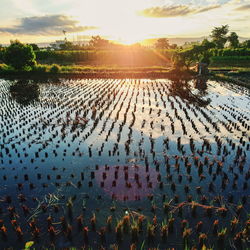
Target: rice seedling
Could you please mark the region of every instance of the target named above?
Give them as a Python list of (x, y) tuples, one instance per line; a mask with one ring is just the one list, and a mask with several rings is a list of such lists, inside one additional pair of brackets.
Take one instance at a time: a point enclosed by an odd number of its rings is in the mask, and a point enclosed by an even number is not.
[(90, 220), (92, 230), (95, 231), (96, 231), (96, 222), (97, 222), (95, 213), (94, 212)]
[(225, 244), (225, 239), (227, 232), (227, 228), (222, 229), (220, 232), (217, 233), (218, 241), (218, 246), (223, 248)]
[(200, 233), (202, 234), (199, 234), (199, 248), (203, 249), (201, 248), (204, 248), (202, 247), (206, 245), (207, 237), (208, 236), (204, 233)]
[(168, 228), (170, 233), (173, 233), (174, 229), (174, 225), (175, 219), (171, 217), (168, 219)]
[(126, 233), (128, 233), (130, 228), (130, 218), (129, 214), (127, 214), (123, 216), (121, 223), (122, 223), (123, 231)]
[(116, 234), (116, 238), (118, 242), (121, 242), (123, 238), (123, 225), (122, 221), (119, 221), (116, 226), (115, 229)]
[(139, 227), (137, 223), (135, 223), (131, 225), (131, 234), (132, 242), (137, 242), (139, 237)]
[(188, 247), (189, 243), (189, 238), (192, 232), (192, 229), (188, 228), (184, 228), (182, 235), (183, 240), (184, 242), (184, 246), (187, 247)]
[[(214, 244), (216, 236), (218, 243), (218, 249), (229, 249), (232, 245), (239, 249), (246, 249), (249, 230), (248, 218), (249, 202), (248, 182), (250, 178), (249, 165), (249, 106), (248, 95), (244, 88), (208, 81), (207, 91), (196, 89), (193, 81), (173, 79), (106, 79), (61, 79), (37, 80), (37, 95), (27, 97), (27, 93), (14, 93), (11, 87), (17, 81), (0, 79), (0, 176), (2, 183), (0, 190), (0, 248), (4, 249), (10, 247), (21, 249), (27, 239), (31, 238), (36, 248), (83, 247), (93, 249), (102, 249), (112, 245), (114, 249), (137, 249), (141, 247), (146, 249), (191, 248), (205, 249)], [(32, 86), (36, 80), (28, 80)]]
[(155, 226), (149, 222), (148, 221), (147, 228), (147, 238), (149, 242), (150, 242), (154, 241), (155, 237)]

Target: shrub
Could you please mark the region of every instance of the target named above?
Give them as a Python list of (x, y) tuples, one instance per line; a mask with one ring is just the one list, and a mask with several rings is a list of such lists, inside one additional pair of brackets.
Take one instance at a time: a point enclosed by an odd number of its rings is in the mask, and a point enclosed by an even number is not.
[(43, 65), (37, 65), (33, 67), (33, 71), (39, 72), (43, 72), (43, 73), (47, 71), (47, 66)]
[(18, 70), (21, 70), (25, 68), (26, 67), (31, 67), (35, 65), (36, 63), (35, 59), (36, 57), (34, 52), (32, 46), (23, 44), (20, 42), (16, 40), (17, 41), (12, 41), (10, 46), (7, 48), (6, 49), (4, 53), (3, 60), (7, 65), (9, 65)]
[(53, 64), (50, 69), (50, 73), (59, 73), (61, 69), (59, 65), (55, 64)]
[(214, 67), (225, 67), (223, 66), (230, 67), (249, 67), (250, 65), (250, 56), (215, 56), (211, 58), (211, 66)]
[(14, 68), (8, 65), (4, 64), (0, 64), (0, 72), (6, 72), (9, 71), (7, 72), (12, 71), (14, 70)]
[(205, 63), (208, 65), (210, 64), (210, 57), (209, 53), (204, 53), (202, 57), (201, 58), (200, 62)]

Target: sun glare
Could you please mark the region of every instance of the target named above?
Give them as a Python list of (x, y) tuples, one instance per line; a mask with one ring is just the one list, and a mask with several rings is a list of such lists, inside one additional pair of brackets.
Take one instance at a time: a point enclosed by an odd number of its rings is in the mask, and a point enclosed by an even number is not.
[(130, 45), (135, 44), (141, 41), (142, 39), (137, 38), (132, 36), (131, 37), (129, 36), (126, 37), (126, 36), (122, 38), (117, 41), (119, 43), (126, 45)]

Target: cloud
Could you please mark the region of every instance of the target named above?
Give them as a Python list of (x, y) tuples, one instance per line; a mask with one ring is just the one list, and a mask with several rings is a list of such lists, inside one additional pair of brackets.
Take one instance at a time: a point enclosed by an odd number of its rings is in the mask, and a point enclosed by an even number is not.
[(213, 9), (216, 9), (222, 6), (218, 5), (212, 5), (210, 6), (205, 7), (198, 9), (197, 9), (196, 13), (200, 13), (209, 11)]
[(246, 4), (248, 5), (244, 5), (237, 8), (235, 10), (239, 11), (243, 11), (250, 10), (250, 4)]
[(215, 9), (220, 7), (220, 5), (212, 5), (204, 7), (190, 7), (186, 5), (178, 5), (174, 6), (161, 6), (153, 7), (142, 10), (139, 14), (145, 16), (145, 17), (164, 18), (170, 17), (185, 16), (191, 14), (198, 14), (196, 13), (206, 12), (210, 10)]
[(80, 32), (86, 31), (87, 30), (96, 29), (96, 27), (90, 26), (79, 26), (77, 21), (74, 20), (67, 16), (63, 15), (48, 15), (44, 16), (39, 16), (27, 17), (19, 19), (19, 24), (15, 25), (16, 26), (4, 27), (0, 27), (0, 32), (7, 33), (15, 34), (32, 35), (41, 35), (54, 36), (62, 34), (63, 29), (64, 30), (69, 33)]

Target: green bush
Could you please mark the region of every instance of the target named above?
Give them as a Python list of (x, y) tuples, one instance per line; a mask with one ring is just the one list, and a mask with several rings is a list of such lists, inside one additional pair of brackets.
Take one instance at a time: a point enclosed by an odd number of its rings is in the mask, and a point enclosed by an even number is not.
[(47, 66), (45, 65), (37, 65), (33, 67), (33, 71), (38, 72), (39, 72), (43, 73), (47, 71)]
[(211, 66), (214, 67), (249, 67), (250, 65), (250, 56), (213, 56), (211, 59)]
[(31, 67), (35, 65), (36, 63), (36, 57), (34, 52), (32, 46), (23, 44), (20, 42), (16, 40), (16, 41), (11, 42), (11, 44), (4, 52), (3, 61), (8, 65), (9, 65), (18, 70), (22, 70), (28, 67)]
[(0, 72), (7, 72), (14, 71), (14, 68), (11, 66), (4, 64), (0, 64)]
[(39, 50), (41, 51), (36, 51), (37, 60), (44, 63), (62, 63), (62, 62), (66, 64), (66, 63), (83, 62), (89, 60), (89, 54), (93, 54), (93, 51), (55, 51), (43, 50)]
[(53, 64), (50, 69), (49, 72), (52, 73), (59, 73), (61, 69), (59, 65), (55, 64)]
[(238, 48), (234, 49), (227, 48), (223, 49), (211, 49), (210, 52), (212, 56), (223, 56), (221, 57), (226, 56), (250, 56), (250, 49), (246, 48)]
[(5, 49), (1, 48), (0, 49), (0, 61), (3, 61), (4, 57), (4, 55)]

